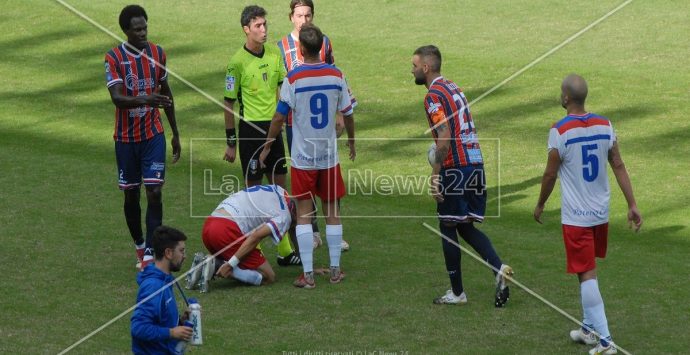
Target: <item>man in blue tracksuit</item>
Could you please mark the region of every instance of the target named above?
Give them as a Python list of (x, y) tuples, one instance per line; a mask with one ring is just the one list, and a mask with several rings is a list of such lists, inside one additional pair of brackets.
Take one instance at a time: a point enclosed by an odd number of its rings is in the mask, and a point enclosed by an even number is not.
[(185, 242), (187, 238), (181, 231), (165, 226), (160, 226), (154, 231), (152, 241), (155, 257), (155, 262), (149, 265), (136, 276), (139, 287), (137, 298), (137, 305), (131, 318), (132, 352), (136, 354), (173, 354), (177, 343), (182, 340), (189, 341), (192, 335), (192, 328), (180, 325), (189, 316), (187, 311), (180, 319), (172, 287), (173, 277), (170, 273), (179, 271), (185, 258)]

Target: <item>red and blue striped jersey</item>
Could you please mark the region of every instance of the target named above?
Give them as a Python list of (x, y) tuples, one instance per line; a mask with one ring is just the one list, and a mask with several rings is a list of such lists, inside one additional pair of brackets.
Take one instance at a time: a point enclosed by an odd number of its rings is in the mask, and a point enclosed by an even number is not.
[(483, 160), (475, 127), (467, 100), (460, 88), (452, 81), (439, 77), (433, 81), (425, 98), (424, 103), (429, 125), (432, 129), (434, 140), (438, 143), (438, 136), (435, 126), (440, 122), (446, 120), (446, 124), (450, 132), (450, 148), (447, 156), (442, 165), (445, 168), (461, 167), (465, 166), (483, 164)]
[[(166, 55), (161, 47), (149, 42), (142, 54), (134, 53), (126, 48), (124, 43), (108, 51), (105, 56), (105, 67), (107, 88), (117, 84), (122, 84), (122, 94), (128, 96), (138, 96), (149, 95), (159, 90), (160, 83), (167, 79), (166, 60)], [(134, 108), (124, 109), (116, 107), (115, 118), (114, 140), (122, 143), (139, 142), (153, 138), (155, 135), (164, 133), (158, 108), (146, 105)]]
[[(304, 59), (299, 47), (299, 40), (293, 37), (294, 36), (290, 33), (285, 36), (277, 43), (283, 57), (283, 63), (287, 72), (295, 69), (304, 63)], [(323, 44), (319, 53), (321, 61), (327, 64), (334, 64), (334, 58), (332, 52), (332, 47), (331, 42), (325, 34), (323, 37)]]

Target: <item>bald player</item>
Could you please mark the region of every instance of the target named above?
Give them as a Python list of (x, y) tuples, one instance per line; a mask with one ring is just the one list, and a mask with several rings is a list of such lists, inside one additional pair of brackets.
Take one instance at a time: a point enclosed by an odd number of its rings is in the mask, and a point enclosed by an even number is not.
[(607, 159), (628, 204), (627, 220), (637, 233), (642, 224), (642, 218), (636, 204), (631, 183), (619, 151), (615, 134), (610, 121), (606, 118), (584, 110), (588, 90), (586, 81), (579, 75), (571, 74), (563, 80), (561, 88), (561, 105), (567, 110), (567, 115), (551, 127), (548, 142), (548, 160), (542, 180), (541, 191), (534, 213), (534, 219), (540, 224), (545, 204), (553, 190), (558, 175), (560, 175), (562, 200), (561, 216), (567, 263), (567, 272), (577, 274), (580, 283), (581, 299), (584, 317), (581, 328), (570, 332), (571, 340), (593, 346), (589, 354), (617, 354), (616, 348), (609, 331), (602, 297), (598, 285), (595, 257), (604, 258), (606, 254), (607, 244), (610, 191), (605, 163)]

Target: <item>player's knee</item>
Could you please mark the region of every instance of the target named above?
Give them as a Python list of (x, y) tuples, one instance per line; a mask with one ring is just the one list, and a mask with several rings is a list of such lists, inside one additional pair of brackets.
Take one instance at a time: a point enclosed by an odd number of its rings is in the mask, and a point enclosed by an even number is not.
[(139, 203), (140, 197), (140, 189), (138, 188), (134, 188), (136, 189), (132, 189), (124, 190), (124, 195), (125, 203), (130, 204), (135, 203)]
[(451, 228), (455, 228), (458, 224), (455, 222), (451, 222), (443, 221), (445, 222), (440, 222), (441, 226)]
[(591, 279), (595, 279), (597, 278), (596, 269), (597, 268), (590, 270), (584, 272), (578, 273), (579, 282), (581, 283)]
[(464, 223), (459, 223), (457, 224), (457, 228), (461, 231), (468, 231), (474, 228), (474, 226), (472, 222), (466, 222)]
[(153, 186), (147, 186), (146, 191), (147, 198), (150, 204), (151, 203), (161, 203), (162, 197), (162, 189), (161, 185), (157, 185)]

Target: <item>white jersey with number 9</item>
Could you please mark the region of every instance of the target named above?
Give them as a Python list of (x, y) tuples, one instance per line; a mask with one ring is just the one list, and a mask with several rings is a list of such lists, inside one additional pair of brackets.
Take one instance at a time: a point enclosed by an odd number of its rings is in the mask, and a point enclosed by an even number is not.
[(337, 141), (335, 125), (336, 112), (340, 112), (346, 115), (352, 114), (353, 106), (343, 74), (334, 65), (322, 64), (304, 64), (289, 72), (281, 88), (279, 110), (281, 106), (289, 106), (293, 113), (292, 129), (293, 133), (291, 152), (291, 165), (297, 169), (307, 170), (327, 169), (338, 165)]

